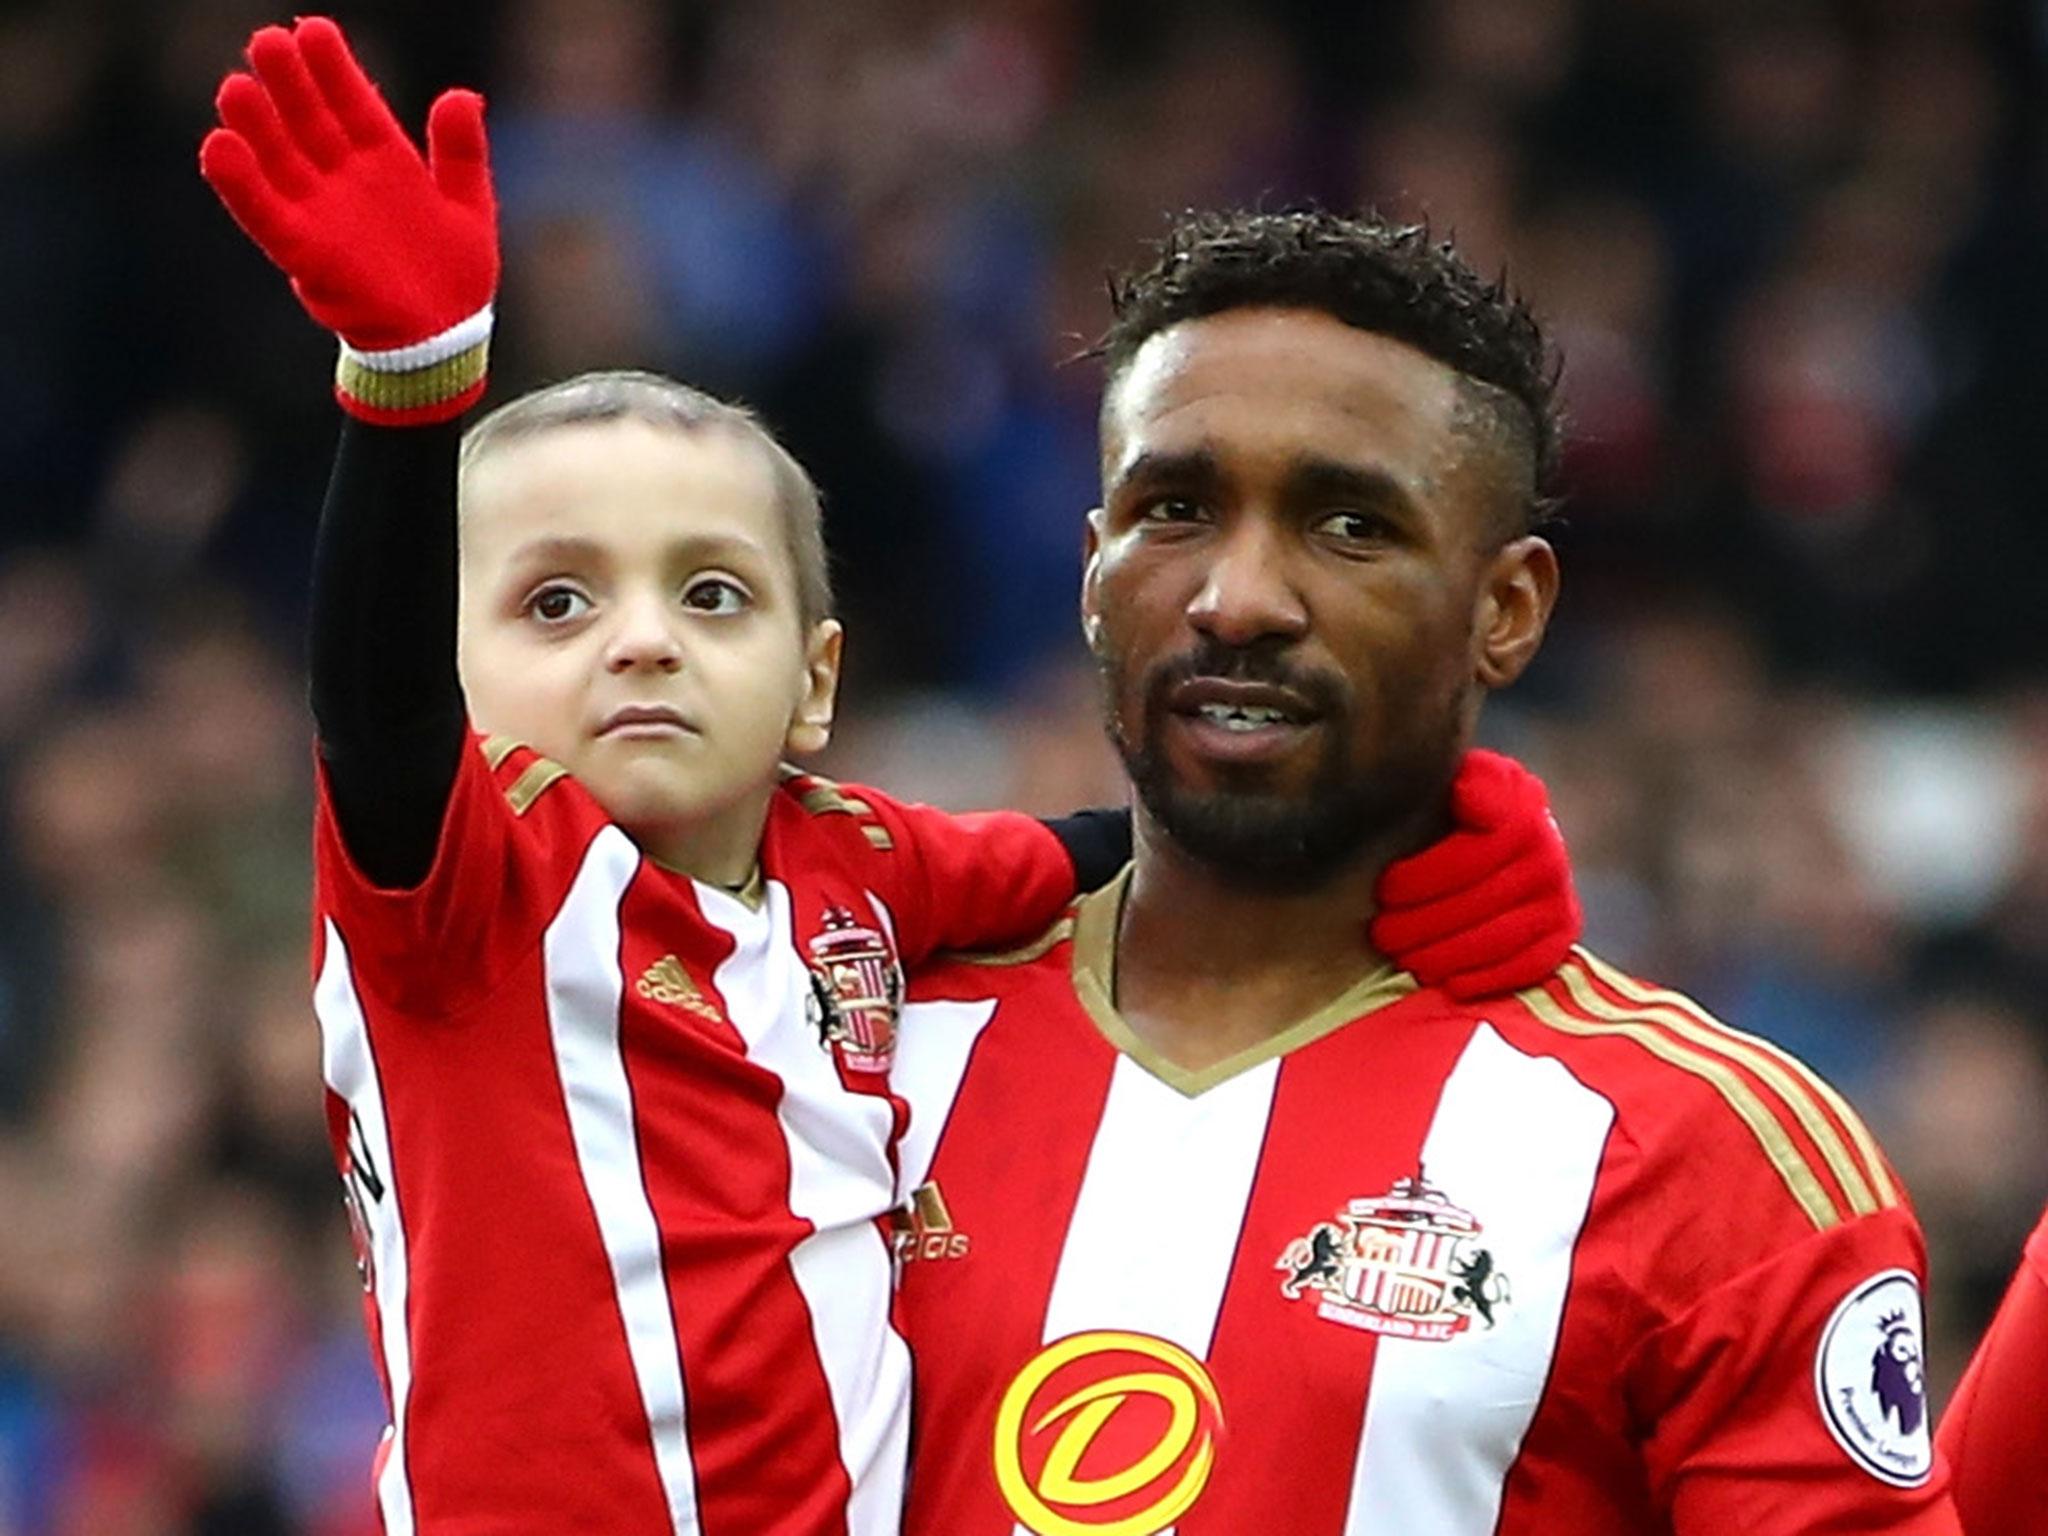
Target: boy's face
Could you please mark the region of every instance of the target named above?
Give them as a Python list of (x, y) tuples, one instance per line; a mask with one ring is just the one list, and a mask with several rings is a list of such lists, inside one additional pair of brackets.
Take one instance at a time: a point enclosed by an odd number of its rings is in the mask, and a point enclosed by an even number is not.
[(485, 732), (512, 735), (568, 768), (617, 822), (651, 853), (707, 879), (744, 878), (781, 758), (822, 748), (829, 730), (838, 663), (839, 627), (824, 620), (805, 633), (772, 470), (763, 452), (736, 429), (714, 425), (687, 431), (623, 419), (548, 428), (490, 449), (465, 471), (461, 531), (460, 672), (473, 722)]

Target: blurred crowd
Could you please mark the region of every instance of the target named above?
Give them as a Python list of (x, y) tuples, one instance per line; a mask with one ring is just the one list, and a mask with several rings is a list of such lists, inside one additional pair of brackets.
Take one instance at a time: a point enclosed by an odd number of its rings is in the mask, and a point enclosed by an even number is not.
[[(1577, 860), (1596, 948), (1804, 1054), (1864, 1109), (1913, 1188), (1933, 1250), (1936, 1386), (1958, 1370), (2048, 1188), (2048, 436), (2036, 423), (2048, 337), (2048, 11), (2036, 0), (1271, 0), (1255, 6), (1140, 0), (446, 0), (343, 3), (335, 8), (410, 123), (446, 82), (487, 90), (507, 237), (495, 393), (599, 365), (655, 366), (754, 402), (822, 481), (851, 643), (847, 725), (828, 768), (946, 804), (1058, 811), (1120, 797), (1073, 620), (1080, 512), (1091, 503), (1104, 271), (1134, 261), (1173, 207), (1314, 201), (1427, 217), (1489, 272), (1504, 265), (1545, 315), (1566, 362), (1565, 600), (1545, 658), (1487, 731), (1546, 775)], [(366, 1536), (379, 1405), (323, 1122), (305, 967), (309, 740), (298, 638), (310, 538), (334, 430), (330, 346), (209, 198), (192, 164), (216, 82), (253, 26), (287, 15), (256, 0), (41, 0), (0, 12), (0, 1028), (0, 1536)]]

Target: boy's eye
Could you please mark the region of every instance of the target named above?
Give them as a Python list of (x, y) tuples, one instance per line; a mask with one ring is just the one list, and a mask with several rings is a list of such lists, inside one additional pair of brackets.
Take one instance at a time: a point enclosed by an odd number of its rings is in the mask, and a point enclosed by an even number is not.
[(588, 598), (574, 588), (564, 585), (549, 585), (540, 589), (527, 601), (527, 611), (535, 617), (549, 624), (565, 623), (582, 616), (591, 606)]
[(706, 578), (693, 583), (685, 590), (683, 598), (685, 606), (695, 611), (717, 615), (739, 613), (749, 604), (749, 594), (734, 582), (722, 578)]

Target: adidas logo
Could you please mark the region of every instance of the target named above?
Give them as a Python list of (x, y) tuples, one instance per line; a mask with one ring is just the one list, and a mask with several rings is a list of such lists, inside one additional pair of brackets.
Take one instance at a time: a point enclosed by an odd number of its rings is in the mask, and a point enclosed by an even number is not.
[(658, 1003), (680, 1007), (700, 1017), (715, 1021), (720, 1017), (718, 1011), (703, 995), (693, 980), (674, 955), (670, 954), (662, 957), (647, 968), (635, 984), (635, 991), (642, 997)]
[(964, 1258), (970, 1250), (970, 1239), (967, 1233), (956, 1230), (938, 1184), (934, 1180), (917, 1189), (909, 1203), (890, 1213), (892, 1243), (897, 1259), (903, 1263)]

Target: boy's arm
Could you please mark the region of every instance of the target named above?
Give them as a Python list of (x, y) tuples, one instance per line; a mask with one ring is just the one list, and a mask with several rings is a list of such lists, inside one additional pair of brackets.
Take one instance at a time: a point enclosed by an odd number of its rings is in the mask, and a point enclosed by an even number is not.
[(1064, 847), (1073, 866), (1075, 889), (1079, 892), (1090, 892), (1108, 884), (1132, 857), (1131, 816), (1127, 808), (1089, 808), (1044, 822)]
[(1561, 965), (1582, 933), (1583, 915), (1573, 883), (1569, 857), (1541, 780), (1511, 757), (1475, 749), (1463, 757), (1451, 788), (1452, 830), (1440, 840), (1386, 868), (1375, 891), (1379, 908), (1368, 929), (1373, 946), (1422, 981), (1464, 1002), (1538, 985)]
[[(1452, 832), (1387, 869), (1369, 936), (1382, 952), (1427, 984), (1467, 1000), (1536, 986), (1562, 963), (1583, 927), (1567, 854), (1540, 779), (1511, 759), (1489, 752), (1468, 752), (1451, 787)], [(1092, 809), (1040, 824), (1006, 812), (959, 818), (864, 791), (893, 823), (890, 834), (911, 846), (916, 879), (892, 894), (906, 963), (940, 949), (990, 948), (1035, 937), (1074, 895), (1106, 885), (1131, 857), (1130, 813), (1122, 809)]]
[(417, 428), (378, 427), (345, 420), (316, 539), (311, 592), (309, 640), (310, 696), (330, 806), (349, 856), (370, 882), (386, 889), (412, 889), (425, 878), (434, 856), (468, 727), (456, 667), (455, 469), (459, 428), (453, 422)]
[[(1375, 948), (1426, 984), (1464, 1001), (1538, 985), (1561, 964), (1581, 935), (1583, 923), (1566, 848), (1539, 778), (1511, 758), (1477, 749), (1462, 760), (1451, 791), (1452, 832), (1386, 870), (1377, 889), (1379, 908), (1368, 931)], [(1094, 890), (1107, 883), (1131, 857), (1129, 811), (1090, 809), (1047, 823), (1070, 854), (1079, 891)]]
[(406, 889), (423, 879), (432, 860), (466, 732), (455, 662), (455, 485), (459, 431), (453, 420), (483, 393), (498, 255), (480, 97), (450, 90), (434, 103), (423, 160), (328, 19), (257, 31), (247, 50), (254, 73), (230, 73), (216, 98), (221, 124), (201, 145), (201, 171), (241, 226), (288, 275), (307, 312), (341, 339), (334, 393), (347, 415), (316, 543), (310, 642), (311, 695), (333, 815), (351, 856), (374, 885)]

